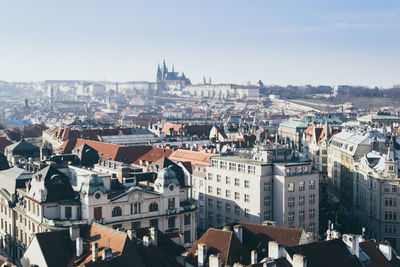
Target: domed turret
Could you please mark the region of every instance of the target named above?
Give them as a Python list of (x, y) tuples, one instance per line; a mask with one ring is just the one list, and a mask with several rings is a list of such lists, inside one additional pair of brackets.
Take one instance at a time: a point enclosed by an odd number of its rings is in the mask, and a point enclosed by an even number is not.
[(169, 167), (162, 169), (158, 174), (157, 178), (154, 183), (157, 185), (160, 185), (164, 187), (167, 187), (172, 183), (178, 186), (180, 185), (175, 172), (172, 170), (172, 166), (169, 166)]
[(107, 189), (105, 187), (102, 179), (96, 174), (91, 174), (88, 180), (85, 181), (82, 185), (81, 189), (81, 193), (84, 194), (93, 195), (95, 192), (100, 191), (103, 193), (107, 193)]

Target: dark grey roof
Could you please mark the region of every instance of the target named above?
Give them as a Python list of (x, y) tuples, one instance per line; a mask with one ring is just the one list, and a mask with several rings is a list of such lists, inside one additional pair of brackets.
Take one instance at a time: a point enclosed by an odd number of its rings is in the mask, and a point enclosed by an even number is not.
[(8, 163), (7, 159), (0, 151), (0, 171), (5, 170), (10, 168), (10, 167)]
[(40, 151), (39, 147), (36, 146), (22, 139), (22, 140), (18, 142), (13, 144), (6, 147), (5, 150), (12, 151), (14, 155), (15, 154), (23, 153), (28, 152), (38, 152)]
[(6, 190), (10, 195), (15, 194), (17, 188), (24, 188), (27, 181), (31, 180), (33, 173), (28, 172), (23, 169), (16, 167), (11, 168), (6, 170), (0, 171), (0, 187)]

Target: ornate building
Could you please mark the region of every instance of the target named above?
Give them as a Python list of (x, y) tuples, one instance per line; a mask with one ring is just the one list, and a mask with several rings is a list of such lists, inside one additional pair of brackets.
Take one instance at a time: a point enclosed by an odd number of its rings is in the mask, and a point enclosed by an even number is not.
[(166, 65), (165, 60), (163, 60), (163, 63), (161, 68), (158, 64), (156, 80), (157, 86), (157, 92), (158, 94), (162, 92), (162, 91), (171, 90), (180, 90), (187, 85), (191, 84), (190, 80), (187, 78), (183, 72), (175, 72), (174, 70), (174, 66), (172, 66), (172, 71), (169, 71), (167, 66)]

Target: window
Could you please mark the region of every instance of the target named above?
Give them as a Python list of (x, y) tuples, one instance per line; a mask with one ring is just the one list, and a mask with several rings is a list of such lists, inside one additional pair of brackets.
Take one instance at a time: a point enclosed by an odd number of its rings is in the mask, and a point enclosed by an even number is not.
[(235, 205), (235, 213), (236, 215), (240, 215), (240, 210), (239, 206)]
[(208, 186), (208, 193), (212, 194), (213, 192), (212, 187), (210, 186)]
[(289, 212), (288, 218), (289, 222), (293, 222), (294, 221), (295, 213), (296, 212), (291, 211), (293, 212)]
[(271, 211), (264, 211), (264, 220), (270, 220), (271, 218)]
[(235, 200), (240, 200), (240, 193), (239, 192), (235, 192)]
[(220, 168), (223, 169), (227, 169), (227, 163), (223, 161), (220, 161)]
[(72, 216), (72, 208), (70, 207), (65, 207), (65, 217), (66, 219), (70, 219)]
[(265, 182), (264, 185), (264, 191), (270, 191), (271, 189), (271, 182)]
[(295, 190), (295, 183), (288, 183), (288, 191), (290, 192), (294, 192)]
[(226, 177), (226, 184), (231, 184), (231, 178), (227, 176)]
[(209, 224), (211, 224), (213, 220), (213, 214), (210, 210), (208, 213), (208, 216)]
[(392, 185), (392, 192), (397, 192), (397, 185)]
[(141, 203), (134, 203), (134, 214), (142, 213), (141, 212)]
[(249, 180), (245, 180), (244, 182), (244, 186), (245, 188), (249, 188), (250, 187), (250, 183)]
[(213, 174), (212, 173), (208, 173), (208, 180), (212, 180), (213, 176)]
[(309, 231), (314, 232), (315, 228), (315, 223), (310, 223), (309, 226)]
[(271, 197), (270, 196), (266, 196), (265, 198), (264, 196), (264, 204), (265, 206), (269, 206), (271, 203)]
[(168, 228), (174, 228), (175, 226), (175, 217), (172, 217), (168, 218)]
[(397, 204), (397, 199), (395, 198), (390, 198), (386, 197), (385, 200), (385, 206), (396, 206)]
[(94, 219), (101, 219), (102, 217), (102, 207), (95, 207), (94, 210)]
[(311, 204), (315, 203), (315, 194), (311, 194), (313, 195), (309, 195), (309, 203)]
[(154, 202), (152, 202), (149, 206), (149, 212), (157, 211), (158, 209), (158, 203)]
[(217, 188), (217, 195), (220, 196), (221, 194), (221, 188)]
[(305, 215), (305, 211), (304, 210), (300, 210), (302, 211), (299, 211), (299, 220), (304, 220)]
[(168, 201), (168, 209), (174, 209), (175, 207), (175, 198), (169, 198)]
[(231, 196), (231, 191), (230, 190), (226, 190), (226, 198), (230, 198)]
[(236, 171), (236, 163), (229, 162), (229, 170), (231, 170)]
[(301, 191), (305, 190), (305, 182), (303, 181), (299, 183), (299, 191)]
[(217, 214), (217, 223), (220, 224), (222, 223), (222, 216), (219, 214)]
[(395, 234), (397, 233), (397, 229), (396, 225), (386, 224), (385, 224), (384, 228), (384, 232), (387, 234)]
[(153, 227), (158, 228), (158, 219), (151, 219), (150, 222), (150, 227)]
[(385, 211), (385, 220), (397, 220), (397, 213), (394, 211), (395, 212), (389, 211)]
[(211, 161), (211, 166), (213, 167), (217, 167), (218, 165), (218, 161), (214, 160)]
[(209, 208), (212, 208), (213, 206), (213, 199), (208, 199), (208, 204)]
[(309, 217), (315, 217), (315, 209), (309, 209)]
[(122, 224), (115, 224), (111, 227), (116, 230), (120, 228), (122, 228)]
[(237, 178), (235, 178), (235, 186), (240, 186), (240, 180)]
[(390, 192), (390, 185), (385, 185), (384, 188), (384, 192)]
[(248, 173), (253, 174), (255, 174), (255, 166), (250, 166), (249, 164), (248, 169)]
[(249, 217), (250, 211), (249, 209), (245, 209), (244, 213), (245, 217)]
[(288, 205), (289, 207), (293, 207), (295, 204), (295, 198), (293, 197), (289, 197), (288, 200)]
[(217, 199), (217, 209), (221, 209), (222, 207), (221, 201), (218, 201)]
[(221, 175), (217, 175), (217, 182), (221, 182)]
[(229, 213), (231, 212), (231, 205), (228, 203), (226, 203), (226, 212)]
[(112, 217), (122, 216), (122, 211), (121, 207), (117, 206), (118, 207), (114, 207), (112, 211)]
[(231, 222), (231, 218), (227, 216), (226, 219), (226, 223), (230, 223)]
[(132, 222), (131, 224), (131, 228), (134, 229), (140, 229), (141, 228), (141, 224), (140, 221), (136, 221), (138, 222)]
[(310, 180), (309, 183), (309, 189), (315, 189), (315, 180)]
[(238, 171), (241, 172), (245, 172), (245, 165), (243, 164), (238, 164)]
[(245, 194), (244, 197), (245, 202), (250, 202), (250, 196), (247, 194)]
[(184, 225), (190, 225), (191, 221), (191, 214), (185, 214), (184, 217)]
[(304, 205), (305, 201), (305, 196), (299, 196), (299, 205)]
[(186, 230), (185, 232), (184, 230), (184, 243), (190, 243), (191, 241), (191, 232), (190, 230)]

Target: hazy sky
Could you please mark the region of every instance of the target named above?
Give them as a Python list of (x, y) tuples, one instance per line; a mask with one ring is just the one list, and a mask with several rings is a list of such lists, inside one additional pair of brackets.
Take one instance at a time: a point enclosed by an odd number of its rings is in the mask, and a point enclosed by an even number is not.
[(175, 70), (182, 71), (194, 82), (201, 82), (203, 75), (210, 76), (214, 82), (254, 83), (260, 79), (266, 84), (325, 84), (329, 85), (350, 84), (377, 86), (389, 86), (400, 83), (400, 0), (296, 0), (230, 1), (216, 0), (162, 0), (158, 1), (82, 0), (57, 1), (25, 0), (0, 0), (0, 80), (15, 81), (33, 81), (49, 79), (83, 79), (121, 81), (143, 80), (154, 81), (157, 64), (165, 58), (168, 64), (175, 64)]

